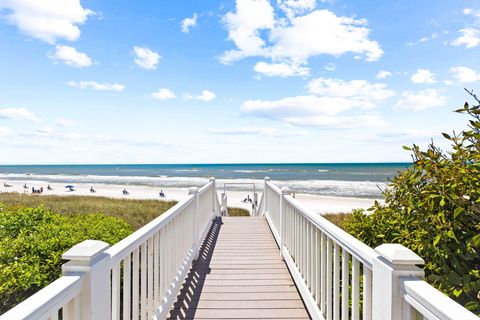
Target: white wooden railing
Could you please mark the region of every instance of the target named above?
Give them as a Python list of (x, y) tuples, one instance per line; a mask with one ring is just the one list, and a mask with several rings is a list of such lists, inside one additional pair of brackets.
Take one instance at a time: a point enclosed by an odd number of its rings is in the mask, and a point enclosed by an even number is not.
[(193, 260), (197, 258), (200, 247), (215, 217), (220, 214), (220, 206), (213, 177), (204, 187), (190, 189), (188, 197), (140, 229), (111, 247), (104, 242), (91, 240), (84, 241), (67, 251), (62, 258), (70, 261), (62, 266), (63, 276), (0, 317), (1, 320), (36, 319), (56, 319), (61, 318), (65, 320), (96, 319), (100, 320), (111, 319), (164, 319), (173, 303)]
[(279, 254), (285, 261), (292, 275), (312, 319), (397, 320), (430, 319), (479, 319), (475, 315), (423, 281), (423, 271), (417, 266), (425, 262), (410, 250), (398, 244), (384, 244), (374, 249), (366, 245), (314, 212), (306, 208), (290, 195), (290, 190), (285, 187), (281, 189), (266, 178), (259, 214), (264, 214), (280, 249)]

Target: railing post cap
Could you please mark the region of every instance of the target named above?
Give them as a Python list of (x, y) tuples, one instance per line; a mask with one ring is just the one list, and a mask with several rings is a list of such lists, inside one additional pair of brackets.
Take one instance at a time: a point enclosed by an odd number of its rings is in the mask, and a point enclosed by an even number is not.
[(289, 187), (287, 186), (283, 186), (281, 189), (282, 194), (290, 194), (291, 191)]
[(407, 248), (400, 244), (382, 244), (374, 249), (377, 254), (385, 259), (394, 265), (420, 265), (425, 263), (423, 259), (411, 250)]
[(197, 187), (190, 187), (188, 190), (188, 194), (190, 195), (195, 194), (198, 192), (199, 188)]
[(211, 182), (215, 182), (216, 178), (215, 180), (215, 177), (210, 177), (209, 180)]
[(67, 260), (87, 261), (91, 261), (100, 254), (111, 246), (107, 243), (102, 241), (96, 240), (85, 240), (82, 242), (77, 244), (62, 254), (62, 259)]
[(270, 176), (269, 178), (268, 176), (263, 179), (266, 181), (270, 181)]

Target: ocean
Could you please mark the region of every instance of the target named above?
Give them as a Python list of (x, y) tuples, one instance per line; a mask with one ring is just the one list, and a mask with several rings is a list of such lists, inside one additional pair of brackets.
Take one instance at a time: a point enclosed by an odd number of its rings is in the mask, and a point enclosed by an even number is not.
[(223, 188), (223, 184), (227, 182), (227, 189), (243, 190), (252, 187), (249, 185), (228, 185), (229, 182), (242, 183), (255, 183), (260, 190), (263, 185), (263, 179), (268, 176), (273, 181), (282, 186), (285, 185), (296, 192), (319, 195), (350, 197), (377, 198), (381, 196), (381, 189), (385, 188), (389, 178), (408, 167), (410, 163), (338, 163), (332, 164), (297, 163), (293, 164), (159, 164), (85, 165), (6, 165), (0, 166), (0, 180), (9, 181), (39, 181), (47, 183), (79, 183), (98, 184), (143, 185), (163, 188), (200, 186), (208, 182), (208, 177), (216, 177), (218, 186)]

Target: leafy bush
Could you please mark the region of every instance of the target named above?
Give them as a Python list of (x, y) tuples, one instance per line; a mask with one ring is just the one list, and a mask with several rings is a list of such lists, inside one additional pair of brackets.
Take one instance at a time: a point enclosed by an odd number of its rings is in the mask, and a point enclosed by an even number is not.
[(43, 206), (35, 208), (7, 207), (0, 202), (0, 314), (6, 311), (12, 307), (59, 277), (61, 273), (61, 254), (76, 244), (87, 239), (101, 240), (111, 244), (115, 243), (130, 234), (134, 230), (131, 226), (122, 220), (101, 214), (87, 214), (66, 216), (48, 211)]
[[(447, 153), (442, 151), (432, 142), (424, 152), (417, 146), (403, 148), (411, 151), (414, 162), (412, 166), (391, 180), (389, 186), (384, 192), (385, 204), (375, 203), (370, 216), (359, 210), (354, 212), (345, 223), (346, 230), (372, 247), (388, 242), (399, 243), (409, 248), (425, 259), (426, 280), (475, 313), (480, 314), (480, 115), (480, 105), (469, 106), (466, 102), (464, 107), (456, 112), (470, 114), (469, 129), (458, 134), (442, 134), (452, 145), (452, 151)], [(474, 96), (479, 105), (479, 100)]]

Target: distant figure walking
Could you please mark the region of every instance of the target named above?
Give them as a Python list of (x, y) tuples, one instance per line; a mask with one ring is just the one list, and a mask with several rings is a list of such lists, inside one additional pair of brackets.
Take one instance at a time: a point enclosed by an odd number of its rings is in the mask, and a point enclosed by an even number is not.
[(47, 190), (53, 190), (53, 189), (49, 184), (47, 187)]
[(97, 191), (92, 187), (94, 186), (91, 186), (90, 191), (91, 193), (95, 193)]
[(159, 193), (159, 195), (162, 199), (163, 198), (165, 197), (165, 193), (164, 195), (163, 191), (162, 189)]
[(123, 190), (123, 195), (129, 195), (129, 193), (126, 188)]

